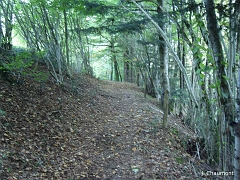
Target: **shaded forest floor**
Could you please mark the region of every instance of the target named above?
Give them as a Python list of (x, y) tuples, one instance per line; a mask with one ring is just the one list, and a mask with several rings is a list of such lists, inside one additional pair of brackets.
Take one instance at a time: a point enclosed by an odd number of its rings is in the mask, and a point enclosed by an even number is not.
[(0, 122), (0, 180), (28, 180), (61, 179), (69, 180), (80, 179), (107, 179), (111, 180), (158, 179), (196, 179), (196, 175), (200, 177), (201, 171), (196, 167), (200, 167), (201, 163), (194, 163), (195, 171), (191, 163), (195, 160), (186, 151), (186, 141), (192, 132), (182, 125), (180, 120), (170, 116), (168, 121), (171, 125), (169, 130), (158, 128), (159, 121), (162, 117), (162, 113), (157, 107), (157, 102), (150, 98), (144, 98), (140, 88), (132, 84), (116, 82), (102, 81), (86, 76), (79, 76), (71, 83), (66, 83), (62, 88), (49, 82), (39, 84), (30, 78), (25, 78), (21, 85), (13, 85), (0, 79), (0, 107), (1, 111)]

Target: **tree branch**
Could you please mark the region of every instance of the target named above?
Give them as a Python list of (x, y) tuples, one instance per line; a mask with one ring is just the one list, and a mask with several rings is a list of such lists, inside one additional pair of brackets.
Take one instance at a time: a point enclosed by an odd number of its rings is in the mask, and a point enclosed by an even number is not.
[(170, 52), (174, 58), (178, 65), (181, 71), (184, 75), (184, 78), (186, 82), (188, 90), (196, 106), (197, 107), (198, 107), (198, 103), (195, 96), (192, 88), (190, 84), (190, 82), (188, 78), (186, 70), (178, 56), (174, 51), (174, 50), (171, 45), (166, 34), (165, 33), (159, 26), (151, 17), (136, 1), (137, 0), (131, 0), (144, 14), (152, 23), (156, 28), (161, 35), (170, 51)]

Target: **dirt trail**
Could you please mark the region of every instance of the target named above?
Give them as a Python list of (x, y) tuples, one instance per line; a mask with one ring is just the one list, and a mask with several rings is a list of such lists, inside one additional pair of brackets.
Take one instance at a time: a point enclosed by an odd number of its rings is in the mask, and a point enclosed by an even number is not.
[(0, 149), (0, 179), (8, 180), (17, 179), (31, 180), (54, 179), (107, 179), (111, 180), (152, 179), (194, 179), (195, 177), (189, 163), (191, 157), (187, 154), (183, 148), (184, 145), (176, 128), (171, 128), (168, 131), (157, 127), (162, 115), (161, 111), (156, 107), (156, 101), (149, 98), (145, 99), (140, 89), (134, 85), (127, 83), (120, 83), (105, 81), (102, 82), (92, 78), (84, 77), (76, 82), (75, 89), (69, 90), (66, 84), (66, 89), (61, 89), (48, 83), (41, 87), (32, 80), (26, 80), (26, 83), (20, 86), (13, 86), (1, 81), (0, 92), (0, 109), (6, 111), (6, 115), (0, 117), (1, 122), (0, 127), (0, 136), (1, 140)]
[(134, 85), (128, 83), (108, 82), (104, 85), (100, 87), (113, 97), (110, 101), (110, 106), (112, 106), (117, 115), (108, 121), (107, 126), (110, 131), (113, 129), (117, 131), (118, 136), (113, 135), (112, 141), (116, 144), (122, 144), (116, 151), (118, 156), (114, 157), (114, 150), (112, 153), (114, 160), (120, 168), (113, 168), (118, 171), (118, 172), (109, 179), (193, 179), (193, 175), (190, 169), (188, 161), (189, 159), (189, 155), (185, 153), (181, 147), (181, 142), (175, 131), (177, 129), (173, 129), (168, 132), (163, 129), (158, 129), (157, 127), (162, 117), (162, 111), (156, 107), (156, 100), (149, 98), (147, 99), (143, 97), (143, 93)]

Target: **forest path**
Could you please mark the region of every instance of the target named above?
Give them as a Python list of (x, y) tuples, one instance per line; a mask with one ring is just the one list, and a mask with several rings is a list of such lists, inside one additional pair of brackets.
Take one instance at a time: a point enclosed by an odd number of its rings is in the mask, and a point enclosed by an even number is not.
[[(111, 113), (106, 116), (104, 127), (104, 134), (98, 135), (98, 139), (103, 142), (106, 142), (105, 136), (108, 140), (107, 147), (107, 160), (105, 164), (105, 170), (104, 177), (109, 177), (109, 179), (189, 179), (193, 179), (194, 175), (189, 166), (189, 161), (190, 157), (182, 147), (183, 145), (178, 133), (179, 128), (184, 134), (193, 134), (185, 127), (181, 128), (180, 121), (175, 118), (169, 118), (169, 122), (171, 125), (170, 131), (158, 127), (161, 122), (163, 113), (157, 106), (157, 101), (149, 97), (148, 98), (144, 98), (140, 88), (133, 84), (121, 82), (104, 81), (100, 86), (101, 89), (109, 95), (108, 101)], [(112, 114), (116, 114), (113, 117)]]
[[(192, 158), (185, 152), (182, 133), (172, 126), (169, 130), (157, 128), (162, 115), (161, 111), (156, 107), (156, 100), (149, 98), (144, 98), (140, 88), (129, 83), (101, 81), (85, 76), (70, 84), (66, 84), (62, 89), (50, 82), (40, 85), (31, 79), (26, 79), (24, 84), (18, 86), (9, 84), (4, 81), (0, 80), (0, 109), (6, 112), (5, 116), (0, 116), (0, 179), (8, 180), (17, 179), (31, 180), (54, 179), (107, 179), (111, 180), (158, 179), (191, 179), (195, 178), (189, 163)], [(178, 120), (170, 117), (170, 122), (174, 127)]]

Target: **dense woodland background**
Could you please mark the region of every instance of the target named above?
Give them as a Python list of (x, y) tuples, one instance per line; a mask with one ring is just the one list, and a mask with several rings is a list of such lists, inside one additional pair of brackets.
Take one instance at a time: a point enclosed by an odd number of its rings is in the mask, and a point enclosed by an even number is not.
[[(0, 41), (1, 45), (0, 54), (0, 75), (5, 78), (15, 83), (21, 83), (26, 76), (34, 77), (42, 86), (48, 78), (54, 79), (53, 83), (63, 86), (65, 81), (70, 81), (73, 92), (75, 87), (74, 81), (69, 80), (77, 74), (82, 73), (114, 81), (122, 81), (134, 83), (144, 88), (145, 93), (159, 99), (159, 105), (164, 111), (163, 127), (167, 127), (167, 115), (171, 113), (181, 118), (183, 123), (192, 128), (201, 139), (196, 143), (197, 147), (203, 151), (205, 155), (195, 154), (201, 158), (206, 158), (208, 163), (217, 165), (224, 171), (230, 171), (234, 169), (235, 179), (240, 179), (240, 148), (239, 97), (240, 73), (239, 69), (240, 37), (240, 0), (234, 0), (142, 0), (107, 0), (103, 1), (85, 0), (0, 0)], [(30, 67), (36, 67), (40, 65), (46, 65), (49, 73), (42, 72)], [(21, 43), (15, 44), (16, 40)]]

